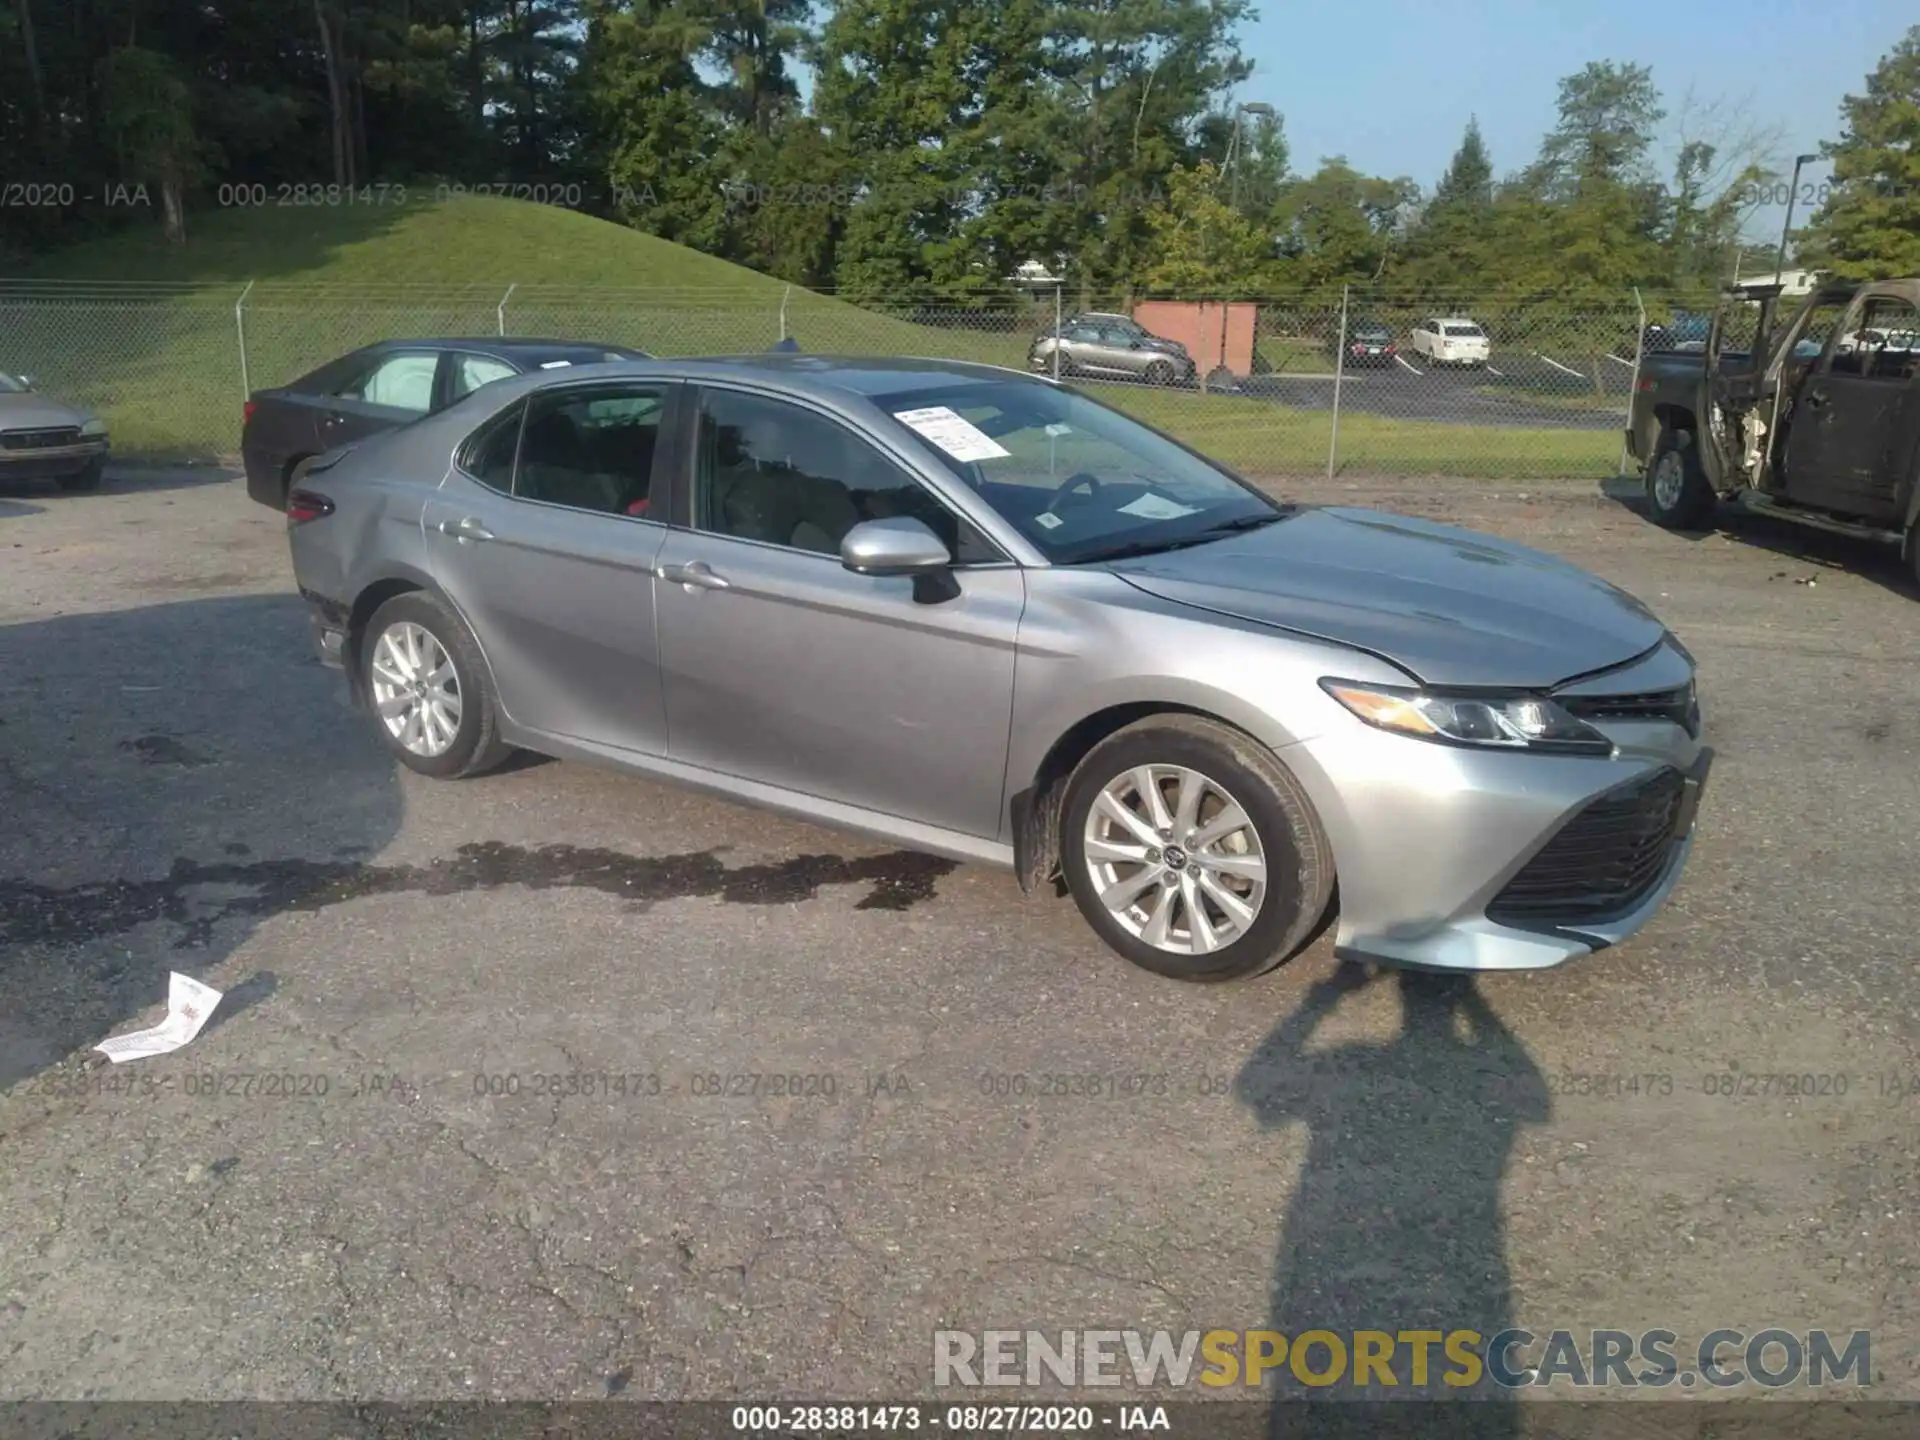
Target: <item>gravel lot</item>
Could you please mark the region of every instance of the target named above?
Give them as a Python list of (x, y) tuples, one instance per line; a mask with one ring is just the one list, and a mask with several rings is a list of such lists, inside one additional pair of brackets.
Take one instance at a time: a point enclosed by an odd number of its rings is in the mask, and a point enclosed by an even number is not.
[[(1445, 480), (1289, 488), (1303, 498), (1378, 504), (1488, 529), (1563, 553), (1640, 593), (1697, 652), (1717, 764), (1691, 872), (1670, 907), (1630, 946), (1556, 971), (1462, 985), (1383, 976), (1347, 991), (1324, 942), (1266, 980), (1215, 990), (1159, 982), (1102, 951), (1065, 900), (1023, 900), (1011, 881), (565, 763), (528, 763), (479, 781), (440, 785), (397, 772), (310, 652), (278, 522), (221, 472), (126, 472), (96, 496), (0, 491), (0, 1398), (866, 1397), (930, 1395), (933, 1329), (1358, 1325), (1498, 1328), (1871, 1329), (1877, 1396), (1920, 1399), (1920, 1095), (1916, 990), (1914, 817), (1920, 813), (1920, 611), (1890, 557), (1753, 523), (1699, 540), (1663, 534), (1592, 486), (1482, 488)], [(228, 992), (214, 1025), (179, 1054), (106, 1070), (87, 1046), (154, 1019), (176, 968)], [(1058, 1074), (1158, 1077), (1118, 1098), (1034, 1093)], [(800, 1076), (801, 1097), (701, 1095), (707, 1076)], [(536, 1075), (628, 1076), (626, 1095), (533, 1094)], [(286, 1075), (298, 1094), (247, 1094), (245, 1077)], [(1757, 1076), (1754, 1094), (1710, 1094), (1731, 1074)], [(1786, 1076), (1817, 1076), (1814, 1096), (1780, 1094)]]

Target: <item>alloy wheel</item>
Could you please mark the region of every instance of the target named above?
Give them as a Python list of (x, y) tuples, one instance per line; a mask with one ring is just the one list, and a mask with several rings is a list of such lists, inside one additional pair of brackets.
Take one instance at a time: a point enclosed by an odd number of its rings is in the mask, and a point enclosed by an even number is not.
[(369, 669), (374, 707), (388, 733), (408, 752), (430, 759), (446, 752), (458, 736), (463, 703), (457, 672), (448, 651), (430, 631), (412, 621), (397, 621), (381, 632), (375, 644)]
[(1142, 942), (1169, 953), (1187, 955), (1210, 954), (1244, 937), (1259, 915), (1267, 890), (1266, 860), (1257, 830), (1246, 810), (1222, 785), (1197, 770), (1177, 765), (1142, 765), (1124, 772), (1102, 788), (1088, 812), (1083, 837), (1084, 862), (1096, 894), (1118, 924)]

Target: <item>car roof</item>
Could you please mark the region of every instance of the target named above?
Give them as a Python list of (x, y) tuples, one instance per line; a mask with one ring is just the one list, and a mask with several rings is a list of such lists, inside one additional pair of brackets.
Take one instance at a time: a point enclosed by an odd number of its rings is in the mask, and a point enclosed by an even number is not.
[(648, 358), (647, 353), (632, 346), (591, 341), (497, 335), (469, 337), (411, 337), (387, 339), (363, 348), (370, 350), (419, 348), (438, 349), (458, 349), (526, 357), (617, 353), (638, 358)]
[(1477, 324), (1477, 322), (1466, 316), (1455, 315), (1439, 317), (1437, 323), (1446, 324)]
[(842, 405), (848, 396), (871, 402), (914, 391), (1012, 384), (1041, 387), (1052, 386), (1054, 382), (1019, 369), (933, 358), (787, 353), (754, 353), (750, 354), (613, 361), (572, 368), (569, 372), (539, 371), (495, 382), (484, 389), (502, 394), (521, 393), (550, 384), (623, 378), (760, 381), (794, 393)]

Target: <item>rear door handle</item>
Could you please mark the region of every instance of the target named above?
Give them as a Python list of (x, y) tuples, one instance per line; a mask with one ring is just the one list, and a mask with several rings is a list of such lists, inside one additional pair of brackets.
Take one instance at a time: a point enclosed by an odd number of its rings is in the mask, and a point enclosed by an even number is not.
[(476, 517), (464, 517), (457, 521), (442, 520), (437, 527), (441, 533), (452, 537), (459, 541), (489, 541), (495, 538), (494, 533), (485, 527)]
[(697, 560), (684, 564), (661, 564), (656, 567), (655, 574), (660, 579), (690, 587), (710, 589), (728, 589), (729, 582), (711, 569), (706, 562)]

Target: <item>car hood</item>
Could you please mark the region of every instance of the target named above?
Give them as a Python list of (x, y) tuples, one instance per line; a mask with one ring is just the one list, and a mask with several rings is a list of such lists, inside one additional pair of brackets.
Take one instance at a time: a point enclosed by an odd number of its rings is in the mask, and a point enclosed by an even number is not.
[(0, 429), (29, 429), (82, 425), (92, 416), (88, 412), (60, 402), (44, 394), (29, 391), (24, 393), (0, 392)]
[(1426, 685), (1543, 688), (1625, 662), (1661, 643), (1666, 628), (1641, 602), (1603, 580), (1547, 554), (1459, 528), (1381, 512), (1344, 508), (1308, 508), (1276, 524), (1192, 548), (1113, 562), (1112, 572), (1156, 597), (1346, 645), (1386, 658)]
[(1186, 348), (1183, 343), (1156, 337), (1149, 337), (1141, 341), (1142, 348), (1163, 353), (1183, 355), (1187, 353)]

